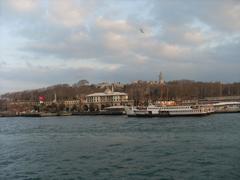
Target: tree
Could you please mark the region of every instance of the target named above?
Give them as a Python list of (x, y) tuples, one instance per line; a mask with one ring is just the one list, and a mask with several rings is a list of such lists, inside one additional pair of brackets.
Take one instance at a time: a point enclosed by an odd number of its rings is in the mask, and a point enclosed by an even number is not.
[(62, 102), (60, 105), (59, 103), (59, 111), (64, 111), (65, 110), (65, 106)]
[(89, 109), (87, 105), (84, 105), (83, 107), (83, 111), (88, 111)]
[(72, 85), (74, 86), (72, 87), (79, 87), (89, 85), (89, 81), (85, 80), (81, 80), (76, 83)]
[(95, 110), (95, 108), (93, 104), (90, 104), (89, 108), (90, 112), (96, 111)]
[(75, 103), (71, 109), (72, 113), (74, 111), (78, 111), (76, 110), (78, 109), (76, 104)]

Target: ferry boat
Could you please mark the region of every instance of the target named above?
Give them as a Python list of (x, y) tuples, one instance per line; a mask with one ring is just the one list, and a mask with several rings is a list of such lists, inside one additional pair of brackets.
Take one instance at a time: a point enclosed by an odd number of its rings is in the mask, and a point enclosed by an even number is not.
[(169, 112), (169, 116), (199, 116), (208, 115), (214, 112), (214, 110), (212, 106), (208, 105), (196, 105), (194, 106), (174, 106), (160, 107), (160, 111), (167, 111)]
[(240, 102), (221, 102), (213, 104), (215, 112), (218, 113), (235, 113), (240, 112)]
[(167, 111), (160, 111), (159, 107), (151, 105), (146, 108), (141, 108), (131, 107), (131, 109), (126, 109), (126, 113), (128, 117), (167, 117), (169, 116), (169, 112)]
[(139, 109), (135, 107), (130, 108), (132, 109), (126, 109), (126, 113), (128, 117), (158, 117), (169, 116), (169, 113), (167, 112), (159, 111), (159, 108), (154, 108), (153, 110), (153, 107), (149, 108), (150, 107), (144, 108)]
[(111, 107), (107, 107), (103, 109), (103, 110), (98, 113), (101, 115), (122, 115), (126, 114), (125, 110), (125, 106), (109, 106)]
[(214, 111), (213, 107), (209, 105), (205, 105), (187, 106), (163, 106), (157, 107), (159, 106), (150, 105), (145, 109), (141, 109), (133, 108), (127, 111), (126, 110), (128, 117), (161, 117), (180, 116), (199, 116), (208, 115), (214, 112)]

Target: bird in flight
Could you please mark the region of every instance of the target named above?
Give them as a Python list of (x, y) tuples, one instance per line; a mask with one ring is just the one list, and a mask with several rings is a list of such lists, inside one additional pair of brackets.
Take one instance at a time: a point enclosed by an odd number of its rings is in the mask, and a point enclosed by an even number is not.
[(144, 33), (143, 29), (141, 28), (138, 30), (142, 33)]

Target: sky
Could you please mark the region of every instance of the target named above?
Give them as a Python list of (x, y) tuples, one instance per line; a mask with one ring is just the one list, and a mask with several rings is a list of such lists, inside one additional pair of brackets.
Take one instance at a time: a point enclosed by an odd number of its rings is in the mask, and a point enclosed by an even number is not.
[(37, 0), (0, 0), (0, 94), (28, 89), (39, 88), (62, 83), (73, 83), (86, 78), (90, 83), (106, 82), (121, 82), (125, 83), (137, 80), (158, 80), (159, 72), (163, 73), (165, 80), (186, 79), (204, 81), (240, 82), (240, 0), (234, 0), (154, 0)]

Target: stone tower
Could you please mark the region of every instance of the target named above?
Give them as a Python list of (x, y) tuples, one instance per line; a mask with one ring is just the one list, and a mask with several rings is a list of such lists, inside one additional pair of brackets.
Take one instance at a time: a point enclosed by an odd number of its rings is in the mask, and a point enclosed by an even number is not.
[(160, 85), (164, 84), (164, 81), (162, 72), (160, 72), (159, 77), (159, 84), (162, 84)]

